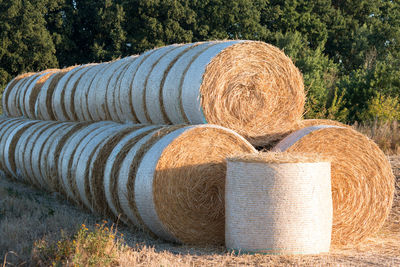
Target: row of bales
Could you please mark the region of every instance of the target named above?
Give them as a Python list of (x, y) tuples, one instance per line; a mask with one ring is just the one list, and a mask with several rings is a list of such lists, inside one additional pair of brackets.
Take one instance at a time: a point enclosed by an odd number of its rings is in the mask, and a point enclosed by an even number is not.
[(297, 154), (313, 154), (317, 157), (328, 158), (331, 163), (331, 189), (333, 209), (332, 243), (339, 246), (358, 243), (379, 230), (390, 212), (394, 191), (394, 177), (386, 157), (373, 141), (349, 127), (338, 122), (326, 120), (302, 120), (305, 98), (302, 76), (291, 60), (277, 48), (261, 42), (245, 41), (214, 41), (188, 44), (172, 45), (150, 50), (138, 56), (132, 56), (105, 63), (81, 65), (59, 70), (55, 69), (18, 75), (7, 86), (3, 95), (3, 110), (6, 116), (1, 119), (0, 150), (0, 168), (9, 176), (35, 185), (46, 190), (61, 192), (70, 200), (97, 213), (116, 218), (167, 240), (190, 244), (223, 244), (225, 239), (225, 197), (226, 159), (244, 154), (263, 157), (255, 148)]

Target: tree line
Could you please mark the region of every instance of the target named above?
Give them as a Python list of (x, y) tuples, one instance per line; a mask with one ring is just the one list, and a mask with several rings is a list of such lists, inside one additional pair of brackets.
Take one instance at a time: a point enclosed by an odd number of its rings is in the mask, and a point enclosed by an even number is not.
[(152, 48), (170, 44), (220, 39), (239, 39), (260, 40), (280, 47), (292, 58), (298, 68), (302, 71), (308, 96), (306, 118), (325, 117), (347, 122), (374, 120), (400, 120), (399, 96), (400, 82), (400, 1), (396, 0), (258, 0), (60, 0), (0, 0), (0, 91), (4, 89), (7, 82), (19, 73), (93, 62), (100, 62), (140, 53)]

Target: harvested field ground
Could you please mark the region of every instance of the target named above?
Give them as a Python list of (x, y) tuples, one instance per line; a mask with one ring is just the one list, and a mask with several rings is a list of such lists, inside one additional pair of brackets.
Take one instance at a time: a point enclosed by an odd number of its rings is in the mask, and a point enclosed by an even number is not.
[[(153, 238), (146, 234), (123, 226), (118, 226), (118, 233), (122, 233), (126, 246), (116, 252), (117, 258), (113, 261), (114, 265), (126, 266), (135, 265), (149, 266), (160, 265), (172, 266), (217, 265), (231, 266), (250, 265), (304, 265), (311, 266), (320, 265), (363, 266), (367, 265), (376, 266), (400, 266), (400, 156), (394, 156), (390, 158), (397, 181), (397, 192), (391, 214), (384, 227), (380, 232), (356, 247), (350, 247), (346, 249), (331, 248), (330, 254), (312, 256), (234, 255), (226, 251), (224, 247), (194, 247), (172, 244)], [(7, 266), (26, 266), (39, 264), (33, 261), (32, 250), (35, 242), (45, 241), (49, 243), (55, 243), (62, 238), (74, 236), (83, 223), (90, 230), (95, 228), (98, 223), (102, 224), (103, 218), (97, 217), (70, 204), (58, 195), (45, 193), (23, 184), (11, 182), (1, 176), (0, 181), (0, 264)]]

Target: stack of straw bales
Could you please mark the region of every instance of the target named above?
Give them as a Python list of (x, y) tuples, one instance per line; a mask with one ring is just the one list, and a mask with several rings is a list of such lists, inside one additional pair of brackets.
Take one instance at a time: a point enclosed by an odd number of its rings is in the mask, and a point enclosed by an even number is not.
[(74, 202), (94, 212), (108, 216), (119, 217), (127, 223), (171, 241), (195, 244), (222, 244), (224, 239), (224, 208), (225, 158), (237, 153), (255, 153), (254, 147), (242, 137), (233, 131), (220, 126), (210, 125), (190, 126), (180, 125), (168, 126), (125, 124), (107, 121), (95, 122), (62, 122), (31, 120), (16, 118), (1, 118), (0, 123), (0, 167), (6, 174), (14, 179), (31, 184), (48, 191), (58, 191)]
[[(37, 73), (29, 73), (18, 76), (7, 85), (2, 98), (3, 111), (9, 117), (25, 117), (33, 120), (0, 118), (0, 170), (13, 177), (52, 191), (60, 191), (72, 200), (94, 211), (110, 216), (121, 216), (122, 220), (167, 239), (187, 243), (222, 243), (224, 239), (224, 197), (225, 157), (235, 154), (256, 152), (237, 132), (257, 147), (268, 147), (278, 151), (302, 153), (315, 153), (332, 158), (332, 180), (333, 214), (332, 244), (340, 245), (358, 243), (381, 228), (390, 210), (394, 191), (394, 177), (387, 159), (379, 148), (369, 139), (345, 125), (330, 120), (301, 120), (304, 108), (305, 96), (302, 76), (291, 60), (275, 47), (261, 42), (247, 41), (213, 41), (172, 45), (151, 50), (137, 56), (132, 56), (106, 63), (80, 65), (61, 70), (52, 69)], [(129, 122), (123, 125), (116, 122)]]
[(3, 100), (3, 110), (7, 116), (22, 116), (33, 119), (68, 121), (92, 121), (113, 120), (119, 122), (131, 121), (135, 123), (168, 124), (201, 124), (208, 123), (220, 125), (234, 130), (255, 144), (262, 140), (278, 136), (300, 119), (303, 113), (305, 97), (302, 76), (291, 60), (278, 48), (261, 42), (247, 41), (215, 41), (187, 44), (172, 45), (148, 51), (140, 56), (133, 56), (110, 62), (77, 66), (61, 70), (50, 70), (40, 73), (17, 77), (9, 83), (5, 90)]

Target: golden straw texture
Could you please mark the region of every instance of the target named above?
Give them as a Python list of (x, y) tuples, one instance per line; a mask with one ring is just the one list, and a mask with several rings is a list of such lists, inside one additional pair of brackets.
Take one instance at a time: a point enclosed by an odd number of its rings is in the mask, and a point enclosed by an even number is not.
[(292, 127), (287, 129), (280, 135), (265, 136), (265, 138), (261, 138), (260, 137), (259, 142), (256, 146), (257, 150), (268, 151), (271, 149), (284, 138), (290, 134), (296, 131), (307, 127), (319, 125), (328, 125), (342, 127), (346, 127), (351, 128), (351, 126), (342, 123), (337, 121), (326, 119), (307, 119), (305, 120), (300, 120), (295, 123)]
[(258, 145), (260, 140), (264, 143), (266, 139), (275, 138), (293, 126), (303, 115), (305, 98), (303, 80), (300, 72), (290, 59), (282, 51), (275, 47), (261, 42), (243, 42), (228, 47), (219, 54), (209, 63), (203, 77), (203, 81), (200, 89), (202, 106), (207, 122), (224, 126), (233, 129), (246, 138), (254, 145)]
[[(227, 168), (226, 188), (225, 192), (226, 198), (226, 244), (227, 248), (243, 252), (262, 252), (268, 254), (315, 254), (323, 252), (329, 252), (331, 237), (332, 219), (331, 171), (329, 162), (317, 162), (314, 157), (297, 155), (272, 153), (252, 158), (260, 158), (259, 162), (249, 161), (246, 157), (242, 160), (237, 158), (233, 161), (228, 159)], [(300, 162), (304, 158), (307, 162)]]
[[(136, 123), (150, 123), (159, 125), (172, 124), (200, 124), (211, 123), (232, 129), (242, 135), (256, 146), (270, 139), (277, 139), (301, 119), (304, 109), (305, 95), (302, 75), (289, 57), (276, 47), (262, 42), (234, 40), (225, 40), (172, 45), (150, 50), (137, 57), (124, 58), (108, 63), (82, 65), (75, 69), (68, 69), (65, 74), (42, 76), (56, 71), (48, 70), (26, 78), (24, 83), (13, 80), (6, 91), (3, 103), (8, 114), (12, 116), (26, 116), (37, 119), (50, 118), (66, 121), (95, 121), (112, 119), (121, 122), (132, 121)], [(40, 76), (41, 80), (52, 77), (45, 87), (42, 97), (37, 97), (43, 81), (34, 80)], [(35, 107), (39, 108), (35, 114)]]
[(167, 229), (179, 240), (183, 243), (208, 244), (224, 244), (224, 193), (226, 170), (225, 158), (238, 153), (256, 152), (253, 147), (237, 134), (222, 128), (206, 127), (194, 127), (186, 131), (167, 146), (164, 150), (156, 166), (153, 184), (154, 203), (159, 218)]
[(317, 153), (332, 158), (332, 188), (334, 215), (333, 220), (332, 243), (338, 245), (357, 244), (380, 229), (388, 215), (392, 205), (394, 190), (394, 177), (388, 160), (384, 154), (373, 141), (349, 127), (325, 126), (311, 126), (295, 132), (283, 139), (273, 150), (303, 153)]
[(256, 153), (236, 155), (227, 159), (229, 161), (234, 162), (238, 161), (239, 162), (252, 162), (257, 163), (255, 162), (264, 163), (283, 163), (316, 162), (321, 162), (323, 161), (328, 162), (332, 161), (330, 158), (316, 153), (299, 153), (277, 152), (256, 152)]

